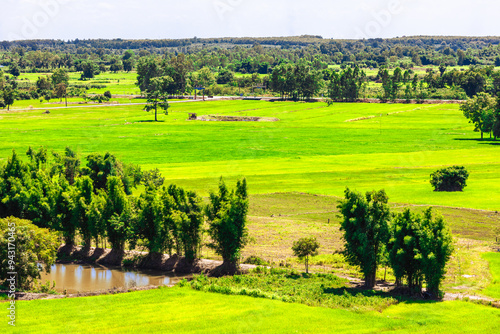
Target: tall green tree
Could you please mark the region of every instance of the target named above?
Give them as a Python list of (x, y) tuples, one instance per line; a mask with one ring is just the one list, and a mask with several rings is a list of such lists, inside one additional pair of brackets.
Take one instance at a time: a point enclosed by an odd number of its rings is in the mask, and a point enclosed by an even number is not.
[(389, 207), (387, 206), (388, 198), (384, 190), (367, 192), (365, 196), (346, 187), (345, 194), (345, 199), (341, 200), (338, 206), (342, 218), (340, 230), (343, 231), (344, 245), (344, 254), (347, 260), (350, 264), (359, 266), (364, 275), (366, 287), (370, 288), (374, 287), (376, 280), (376, 271), (381, 259), (383, 249), (382, 245), (387, 243), (389, 236), (389, 231), (388, 224), (390, 217)]
[(173, 81), (172, 77), (167, 76), (158, 77), (152, 78), (149, 87), (146, 92), (147, 99), (147, 103), (144, 109), (148, 112), (154, 109), (155, 117), (155, 121), (158, 121), (157, 116), (158, 109), (162, 109), (167, 116), (168, 114), (169, 105), (168, 100), (168, 87)]
[(487, 93), (481, 92), (471, 98), (468, 98), (466, 102), (460, 105), (460, 109), (463, 113), (470, 123), (474, 124), (474, 131), (481, 133), (481, 139), (483, 139), (483, 135), (485, 132), (487, 133), (492, 131), (494, 127), (496, 106), (496, 101), (491, 95)]
[(209, 225), (208, 232), (212, 241), (209, 245), (218, 255), (222, 256), (223, 259), (222, 272), (234, 272), (237, 268), (237, 263), (241, 250), (245, 245), (247, 241), (247, 227), (246, 227), (248, 208), (248, 197), (246, 179), (237, 180), (236, 188), (230, 192), (221, 178), (219, 185), (219, 189), (218, 193), (211, 192), (209, 198), (209, 203), (205, 209), (205, 211)]

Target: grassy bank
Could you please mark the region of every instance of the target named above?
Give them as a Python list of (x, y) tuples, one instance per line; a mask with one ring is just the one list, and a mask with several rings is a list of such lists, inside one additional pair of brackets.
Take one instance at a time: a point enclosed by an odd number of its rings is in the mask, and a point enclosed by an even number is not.
[(389, 307), (382, 312), (357, 313), (345, 310), (322, 308), (245, 296), (232, 296), (194, 291), (188, 288), (164, 288), (160, 289), (127, 294), (56, 300), (41, 300), (17, 303), (17, 321), (16, 328), (7, 328), (6, 321), (0, 325), (4, 333), (81, 333), (96, 332), (117, 333), (156, 333), (160, 332), (173, 333), (286, 333), (294, 332), (303, 333), (324, 333), (341, 332), (345, 333), (402, 332), (434, 333), (438, 332), (455, 333), (492, 333), (500, 330), (500, 310), (494, 308), (458, 301), (438, 303), (404, 303)]

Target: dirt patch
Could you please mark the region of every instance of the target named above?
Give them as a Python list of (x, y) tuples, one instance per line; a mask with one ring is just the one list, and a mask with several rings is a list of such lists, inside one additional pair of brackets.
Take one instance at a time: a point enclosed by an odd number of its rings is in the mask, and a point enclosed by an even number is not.
[(194, 120), (203, 121), (215, 121), (238, 122), (276, 122), (280, 120), (277, 118), (266, 117), (246, 116), (231, 116), (211, 115), (201, 115), (203, 116), (199, 116)]

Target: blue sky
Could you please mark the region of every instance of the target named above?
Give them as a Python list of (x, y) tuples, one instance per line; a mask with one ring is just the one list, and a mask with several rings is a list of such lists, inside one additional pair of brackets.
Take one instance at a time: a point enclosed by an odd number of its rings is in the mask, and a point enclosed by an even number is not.
[(316, 0), (301, 1), (293, 0), (185, 0), (181, 1), (163, 0), (0, 0), (3, 15), (0, 24), (0, 40), (31, 39), (120, 38), (142, 39), (208, 37), (238, 37), (287, 36), (307, 34), (320, 35), (326, 38), (368, 38), (419, 35), (456, 35), (477, 36), (500, 35), (500, 21), (497, 17), (500, 10), (500, 2), (483, 0), (470, 1), (460, 0), (363, 0), (338, 1)]

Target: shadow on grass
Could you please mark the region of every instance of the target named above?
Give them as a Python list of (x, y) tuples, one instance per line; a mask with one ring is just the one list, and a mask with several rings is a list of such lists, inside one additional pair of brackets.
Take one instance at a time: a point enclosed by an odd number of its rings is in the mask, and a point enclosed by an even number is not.
[(339, 288), (323, 288), (323, 293), (327, 294), (331, 294), (341, 296), (345, 295), (346, 293), (353, 296), (360, 294), (366, 297), (392, 298), (404, 303), (415, 304), (420, 304), (435, 303), (440, 302), (440, 300), (430, 299), (425, 299), (421, 297), (417, 297), (406, 294), (397, 293), (393, 291), (379, 291), (367, 289), (356, 287), (352, 288), (348, 287), (343, 287)]
[(139, 120), (141, 121), (137, 121), (137, 123), (161, 123), (165, 122), (164, 120), (160, 120), (156, 121), (152, 120)]
[(492, 138), (486, 138), (482, 139), (478, 138), (454, 138), (454, 140), (459, 141), (469, 141), (478, 142), (479, 144), (486, 145), (493, 145), (495, 146), (500, 145), (500, 141)]

